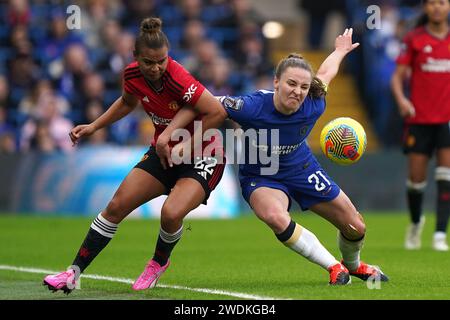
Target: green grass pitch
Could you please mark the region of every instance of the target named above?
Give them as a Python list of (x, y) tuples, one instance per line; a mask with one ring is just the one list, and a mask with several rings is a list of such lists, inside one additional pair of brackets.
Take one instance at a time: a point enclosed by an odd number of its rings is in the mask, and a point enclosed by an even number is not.
[[(171, 265), (155, 289), (134, 293), (129, 283), (81, 278), (81, 289), (67, 296), (60, 292), (53, 294), (42, 285), (43, 273), (32, 273), (9, 270), (5, 266), (33, 268), (61, 271), (65, 269), (72, 261), (90, 225), (92, 218), (45, 217), (0, 214), (0, 300), (17, 299), (112, 299), (120, 300), (137, 299), (240, 299), (239, 294), (248, 294), (240, 298), (253, 297), (288, 299), (378, 299), (382, 300), (405, 299), (450, 299), (449, 281), (450, 254), (431, 250), (431, 241), (434, 225), (434, 216), (429, 213), (423, 236), (423, 248), (418, 251), (404, 251), (403, 246), (404, 233), (408, 221), (405, 213), (386, 212), (382, 213), (366, 213), (367, 234), (361, 260), (380, 266), (390, 278), (390, 283), (382, 283), (381, 287), (369, 289), (365, 283), (356, 278), (352, 278), (352, 284), (344, 287), (328, 287), (328, 273), (282, 245), (265, 225), (252, 215), (230, 220), (209, 220), (187, 219), (185, 223), (185, 233), (172, 254)], [(159, 227), (159, 220), (126, 219), (120, 226), (115, 237), (85, 273), (133, 280), (141, 273), (145, 264), (153, 252)], [(314, 232), (325, 246), (339, 259), (335, 228), (318, 216), (308, 212), (293, 215), (294, 220)], [(200, 288), (211, 291), (191, 291)], [(226, 294), (218, 294), (220, 289)]]

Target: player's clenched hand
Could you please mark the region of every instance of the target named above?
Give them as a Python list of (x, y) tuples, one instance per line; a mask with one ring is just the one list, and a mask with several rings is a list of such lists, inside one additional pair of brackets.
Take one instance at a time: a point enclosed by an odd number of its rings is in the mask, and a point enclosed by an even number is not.
[(175, 145), (172, 150), (171, 153), (171, 157), (174, 158), (175, 156), (175, 160), (177, 164), (181, 163), (183, 158), (185, 148), (187, 151), (187, 148), (191, 148), (191, 144), (189, 139), (188, 143), (184, 142), (181, 142)]
[(359, 43), (352, 43), (352, 39), (353, 29), (351, 28), (349, 29), (345, 29), (344, 33), (343, 34), (338, 36), (335, 41), (335, 49), (339, 51), (343, 52), (346, 54), (353, 50), (359, 46)]
[(92, 134), (97, 130), (90, 124), (89, 125), (85, 124), (86, 125), (79, 125), (75, 127), (70, 131), (69, 136), (74, 146), (77, 144), (79, 139), (84, 136), (88, 136)]
[(165, 170), (166, 168), (167, 170), (167, 166), (172, 167), (173, 165), (171, 157), (171, 150), (169, 144), (170, 138), (163, 134), (161, 134), (158, 138), (155, 149), (156, 149), (156, 152), (160, 159), (161, 164)]
[(398, 105), (400, 114), (403, 118), (414, 117), (415, 115), (415, 109), (412, 103), (409, 99), (405, 98), (400, 101)]

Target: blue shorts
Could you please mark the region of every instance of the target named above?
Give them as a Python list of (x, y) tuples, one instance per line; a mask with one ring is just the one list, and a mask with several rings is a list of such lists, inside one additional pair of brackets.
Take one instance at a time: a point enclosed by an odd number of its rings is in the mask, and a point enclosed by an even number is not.
[(248, 174), (243, 171), (238, 172), (243, 196), (250, 206), (250, 196), (253, 191), (260, 187), (265, 187), (278, 189), (286, 193), (289, 199), (288, 211), (291, 206), (291, 198), (293, 198), (300, 206), (303, 211), (308, 210), (311, 206), (319, 203), (331, 201), (337, 197), (340, 192), (340, 188), (327, 174), (322, 168), (315, 158), (307, 169), (302, 169), (298, 166), (287, 174), (284, 172), (282, 178), (277, 174), (273, 176), (267, 176)]

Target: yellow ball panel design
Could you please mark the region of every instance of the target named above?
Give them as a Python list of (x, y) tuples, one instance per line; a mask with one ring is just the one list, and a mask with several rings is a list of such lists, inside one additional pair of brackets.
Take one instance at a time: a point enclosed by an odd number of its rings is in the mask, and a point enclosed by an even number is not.
[(367, 140), (365, 131), (361, 124), (352, 118), (346, 117), (340, 117), (342, 118), (337, 118), (325, 125), (321, 132), (320, 139), (321, 148), (326, 157), (337, 164), (344, 165), (349, 165), (358, 161), (365, 151), (367, 144)]

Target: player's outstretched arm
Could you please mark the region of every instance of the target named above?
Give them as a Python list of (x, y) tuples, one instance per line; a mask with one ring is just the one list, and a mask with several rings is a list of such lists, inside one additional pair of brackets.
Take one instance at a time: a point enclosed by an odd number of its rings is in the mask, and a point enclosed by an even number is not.
[(345, 29), (343, 34), (338, 36), (335, 41), (335, 49), (323, 62), (319, 68), (317, 72), (316, 77), (320, 79), (327, 87), (331, 81), (337, 74), (341, 63), (345, 56), (350, 52), (359, 46), (359, 43), (352, 43), (352, 39), (353, 29)]
[(138, 99), (132, 95), (125, 92), (118, 98), (101, 116), (91, 123), (87, 124), (79, 125), (75, 127), (70, 131), (69, 136), (74, 146), (78, 142), (81, 137), (85, 137), (90, 135), (94, 133), (94, 132), (119, 120), (128, 114), (136, 107), (138, 103)]

